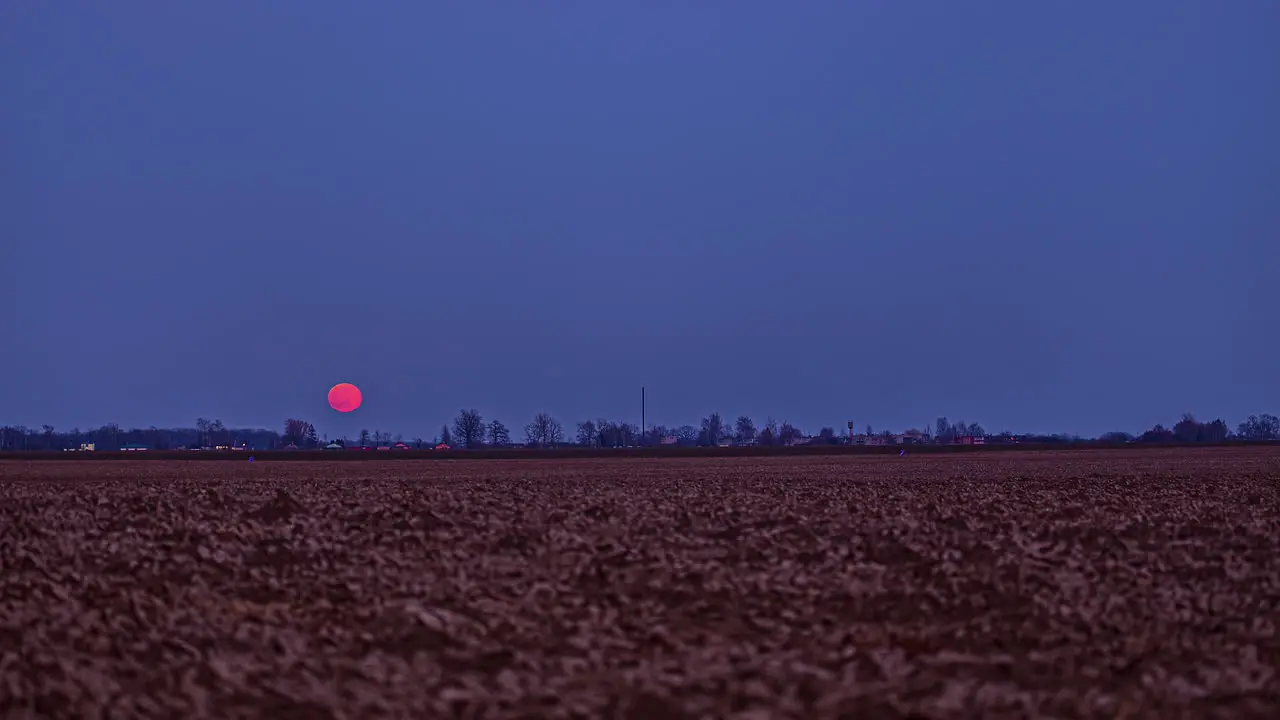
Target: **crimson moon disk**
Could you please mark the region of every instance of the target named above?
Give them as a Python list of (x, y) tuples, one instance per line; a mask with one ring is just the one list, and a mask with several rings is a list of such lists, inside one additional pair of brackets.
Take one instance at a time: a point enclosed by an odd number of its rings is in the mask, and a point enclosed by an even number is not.
[(331, 388), (328, 394), (328, 402), (334, 410), (344, 413), (352, 412), (361, 406), (363, 398), (360, 389), (351, 383), (341, 383)]

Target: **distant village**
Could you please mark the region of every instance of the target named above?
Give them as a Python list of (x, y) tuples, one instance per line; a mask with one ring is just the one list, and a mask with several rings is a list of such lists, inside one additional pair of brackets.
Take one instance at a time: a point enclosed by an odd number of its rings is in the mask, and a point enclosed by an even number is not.
[[(953, 437), (942, 443), (936, 443), (933, 438), (925, 433), (915, 430), (887, 435), (856, 434), (852, 436), (838, 436), (836, 443), (817, 436), (798, 436), (776, 445), (790, 447), (816, 444), (871, 446), (937, 444), (964, 445), (1005, 444), (1034, 441), (1030, 435), (973, 436), (969, 435)], [(425, 443), (421, 441), (409, 442), (401, 441), (383, 445), (346, 444), (341, 439), (317, 446), (328, 451), (372, 451), (449, 450), (458, 448), (445, 442)], [(171, 449), (181, 451), (202, 451), (300, 450), (309, 448), (290, 442), (271, 447), (253, 447), (244, 441), (231, 444), (193, 447), (179, 446)], [(739, 447), (760, 445), (756, 440), (741, 441), (727, 438), (717, 443), (715, 447)], [(606, 447), (629, 448), (644, 447), (649, 445), (582, 445), (572, 442), (560, 442), (553, 447)], [(156, 449), (144, 443), (124, 443), (119, 446), (119, 451), (138, 452)], [(97, 450), (96, 443), (86, 442), (75, 448), (62, 448), (67, 452), (89, 452)], [(485, 444), (486, 448), (525, 448), (537, 446), (527, 443), (510, 443), (498, 446)], [(675, 435), (661, 437), (658, 446), (680, 446)]]
[[(940, 442), (925, 431), (912, 430), (901, 433), (883, 434), (858, 433), (830, 438), (817, 435), (799, 435), (773, 444), (786, 447), (817, 445), (889, 446), (894, 445), (972, 445), (1034, 443), (1039, 442), (1068, 442), (1069, 438), (1011, 434), (1001, 435), (963, 435), (950, 437)], [(464, 448), (447, 442), (418, 440), (410, 442), (400, 441), (377, 444), (350, 443), (340, 439), (313, 445), (290, 442), (252, 444), (243, 440), (213, 445), (182, 445), (158, 448), (167, 451), (189, 451), (194, 452), (322, 449), (329, 451), (376, 451), (389, 452), (415, 450), (451, 450)], [(634, 442), (630, 444), (583, 444), (575, 442), (559, 442), (545, 447), (579, 447), (632, 448), (652, 446)], [(141, 452), (158, 449), (154, 445), (140, 442), (124, 442), (115, 447), (109, 445), (100, 449), (128, 452)], [(758, 439), (742, 440), (729, 438), (721, 440), (714, 445), (723, 448), (760, 446)], [(92, 452), (99, 449), (99, 444), (94, 442), (80, 442), (77, 446), (60, 448), (65, 452)], [(491, 443), (473, 447), (517, 449), (541, 446), (526, 442), (495, 445)], [(658, 446), (671, 447), (686, 445), (675, 434), (659, 437)]]
[(901, 432), (858, 430), (851, 421), (839, 430), (826, 426), (815, 434), (804, 433), (789, 423), (768, 420), (760, 429), (745, 415), (730, 423), (713, 412), (697, 426), (687, 425), (671, 428), (652, 424), (645, 433), (635, 424), (602, 420), (577, 422), (570, 432), (549, 414), (540, 413), (523, 429), (523, 441), (514, 439), (511, 432), (499, 420), (484, 421), (476, 410), (464, 410), (432, 439), (408, 438), (381, 431), (360, 431), (358, 438), (327, 438), (310, 423), (296, 418), (285, 421), (282, 432), (258, 428), (231, 428), (216, 420), (198, 419), (195, 428), (121, 428), (113, 424), (87, 430), (56, 431), (50, 424), (37, 429), (20, 426), (0, 426), (0, 451), (86, 452), (103, 451), (144, 452), (148, 451), (233, 452), (276, 450), (325, 450), (335, 452), (390, 452), (416, 450), (589, 447), (593, 448), (795, 446), (822, 445), (867, 446), (1051, 444), (1089, 442), (1130, 443), (1252, 441), (1280, 440), (1280, 418), (1270, 414), (1251, 415), (1233, 430), (1221, 419), (1203, 422), (1188, 414), (1168, 428), (1158, 424), (1139, 434), (1116, 431), (1092, 439), (1062, 434), (1052, 435), (986, 432), (978, 425), (938, 418), (931, 430), (911, 429)]
[[(320, 449), (331, 451), (371, 451), (446, 450), (463, 449), (468, 446), (454, 443), (451, 438), (407, 441), (368, 437), (363, 442), (341, 439), (311, 443), (304, 437), (300, 443), (289, 439), (262, 438), (257, 442), (234, 437), (237, 433), (233, 430), (226, 442), (179, 444), (136, 442), (103, 443), (87, 441), (60, 448), (63, 452), (92, 452), (98, 450), (141, 452), (160, 449), (166, 451), (214, 452)], [(836, 445), (875, 446), (940, 444), (963, 445), (1005, 444), (1038, 441), (1034, 435), (954, 435), (940, 442), (927, 432), (914, 429), (899, 433), (857, 433), (841, 435), (816, 435), (796, 434), (771, 443), (761, 443), (759, 439), (720, 438), (714, 445), (721, 448), (758, 446), (764, 444), (788, 447), (814, 445)], [(470, 446), (490, 448), (568, 447), (632, 448), (654, 446), (640, 438), (620, 438), (612, 442), (576, 442), (562, 441), (545, 444), (530, 442), (483, 443)], [(687, 442), (677, 434), (665, 434), (656, 438), (656, 445), (662, 447), (689, 446), (711, 446), (705, 442)]]

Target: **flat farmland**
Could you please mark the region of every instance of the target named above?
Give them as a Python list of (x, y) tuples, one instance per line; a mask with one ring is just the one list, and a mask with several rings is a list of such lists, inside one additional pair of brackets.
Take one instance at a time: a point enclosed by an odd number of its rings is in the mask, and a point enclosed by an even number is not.
[(539, 460), (406, 460), (349, 462), (7, 461), (0, 463), (0, 717), (84, 718), (679, 717), (1280, 717), (1280, 452), (1271, 447), (1186, 450), (970, 453), (961, 455)]

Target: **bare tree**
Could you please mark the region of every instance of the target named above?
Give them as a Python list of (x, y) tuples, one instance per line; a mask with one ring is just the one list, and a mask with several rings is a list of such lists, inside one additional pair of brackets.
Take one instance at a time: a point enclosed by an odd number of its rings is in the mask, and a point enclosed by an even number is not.
[(619, 445), (625, 447), (629, 447), (636, 444), (640, 436), (640, 430), (638, 426), (632, 423), (623, 422), (617, 424), (616, 428), (617, 432)]
[(479, 412), (474, 409), (460, 411), (454, 421), (453, 434), (460, 446), (466, 448), (476, 448), (484, 443), (485, 425)]
[(304, 445), (308, 435), (310, 424), (302, 420), (294, 418), (286, 419), (284, 427), (284, 440), (289, 443), (300, 446)]
[(778, 440), (778, 427), (775, 421), (771, 418), (767, 418), (764, 426), (760, 431), (758, 435), (758, 443), (763, 446), (774, 445)]
[(1227, 439), (1229, 432), (1229, 428), (1223, 420), (1216, 419), (1208, 423), (1205, 423), (1201, 428), (1200, 440), (1206, 442), (1221, 442)]
[(714, 412), (702, 419), (701, 426), (701, 439), (709, 446), (717, 446), (720, 442), (727, 434), (724, 421), (718, 412)]
[(690, 425), (683, 425), (676, 428), (673, 434), (675, 435), (677, 444), (683, 446), (689, 446), (696, 445), (698, 438), (698, 430)]
[(1259, 418), (1255, 415), (1249, 415), (1245, 421), (1238, 424), (1236, 432), (1237, 437), (1244, 439), (1256, 439), (1259, 432)]
[(1264, 439), (1276, 439), (1280, 438), (1280, 418), (1267, 412), (1260, 415), (1258, 422), (1260, 433)]
[(742, 415), (737, 418), (735, 425), (735, 438), (739, 443), (746, 444), (756, 441), (757, 433), (756, 427), (752, 419), (746, 415)]
[(221, 441), (226, 432), (226, 428), (221, 420), (215, 419), (208, 425), (209, 439), (209, 444), (212, 446), (223, 444)]
[(453, 445), (453, 439), (447, 425), (443, 425), (440, 436), (440, 443), (451, 446)]
[(22, 426), (5, 426), (0, 429), (0, 448), (7, 449), (11, 447), (15, 448), (22, 447), (25, 451), (26, 445), (26, 428)]
[(537, 414), (531, 422), (525, 426), (526, 443), (540, 447), (547, 447), (556, 445), (563, 441), (563, 431), (559, 422), (548, 413), (542, 412)]
[(547, 417), (545, 436), (548, 445), (554, 446), (563, 442), (564, 438), (563, 429), (560, 422), (546, 413)]
[(801, 436), (801, 432), (795, 427), (787, 422), (783, 422), (777, 432), (777, 439), (780, 444), (791, 446)]
[(623, 444), (620, 425), (618, 423), (601, 419), (595, 423), (595, 427), (599, 442), (599, 446), (604, 447), (617, 447)]
[(489, 440), (491, 445), (498, 447), (509, 445), (511, 441), (509, 432), (505, 425), (498, 420), (494, 420), (489, 424), (488, 429)]
[(1202, 423), (1196, 420), (1192, 414), (1186, 413), (1173, 429), (1174, 438), (1182, 442), (1219, 442), (1226, 439), (1229, 433), (1226, 423), (1219, 419), (1206, 423)]
[(647, 444), (651, 446), (658, 446), (662, 445), (665, 439), (670, 433), (666, 426), (660, 425), (651, 425), (645, 434)]
[(585, 446), (595, 446), (598, 442), (597, 430), (594, 422), (588, 420), (577, 423), (576, 441), (578, 445)]
[(942, 444), (950, 443), (955, 437), (955, 430), (946, 417), (944, 416), (936, 419), (934, 436), (937, 443)]

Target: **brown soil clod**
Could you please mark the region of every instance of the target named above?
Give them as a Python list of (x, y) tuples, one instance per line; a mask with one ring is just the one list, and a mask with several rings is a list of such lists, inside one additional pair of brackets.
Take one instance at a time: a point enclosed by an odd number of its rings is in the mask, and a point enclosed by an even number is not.
[(248, 515), (251, 518), (270, 523), (286, 521), (297, 515), (306, 514), (306, 508), (282, 488), (277, 488), (275, 495), (272, 499)]

